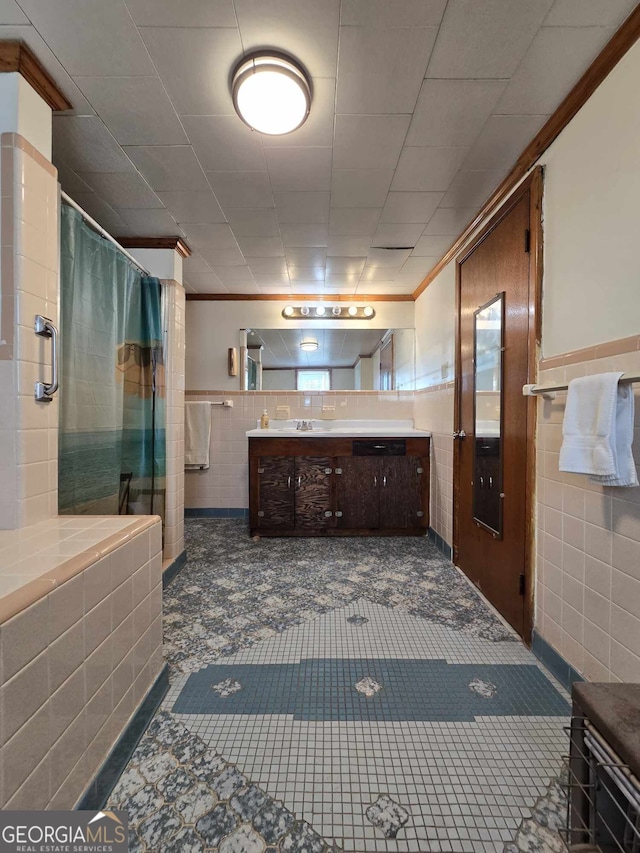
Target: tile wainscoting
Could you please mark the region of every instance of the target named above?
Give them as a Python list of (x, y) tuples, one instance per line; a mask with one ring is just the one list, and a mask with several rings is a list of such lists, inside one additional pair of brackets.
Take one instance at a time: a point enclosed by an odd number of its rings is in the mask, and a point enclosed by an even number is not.
[[(554, 400), (539, 399), (537, 446), (536, 632), (561, 655), (568, 664), (589, 681), (640, 681), (640, 488), (604, 488), (593, 483), (585, 476), (559, 472), (558, 466), (566, 393), (560, 391)], [(566, 382), (576, 377), (611, 371), (640, 372), (640, 338), (633, 337), (541, 361), (537, 383)], [(640, 459), (640, 418), (636, 417), (633, 452), (637, 463)], [(635, 385), (636, 409), (640, 401), (640, 387)]]
[(273, 419), (277, 405), (289, 405), (291, 418), (321, 419), (323, 405), (334, 405), (336, 417), (342, 419), (405, 419), (413, 417), (413, 392), (396, 391), (380, 392), (273, 392), (213, 391), (186, 391), (186, 401), (233, 399), (234, 408), (215, 406), (211, 407), (212, 427), (210, 450), (210, 467), (206, 470), (185, 472), (185, 506), (189, 509), (248, 509), (248, 442), (245, 432), (256, 427), (256, 423), (265, 407)]
[(430, 526), (447, 545), (452, 546), (453, 518), (453, 438), (454, 382), (448, 382), (415, 392), (414, 415), (415, 427), (431, 431), (431, 442)]

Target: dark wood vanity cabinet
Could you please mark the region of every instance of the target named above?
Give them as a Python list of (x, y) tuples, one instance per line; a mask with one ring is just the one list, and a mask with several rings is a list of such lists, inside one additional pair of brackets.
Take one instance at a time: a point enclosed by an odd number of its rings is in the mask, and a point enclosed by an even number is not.
[(250, 510), (251, 534), (307, 536), (322, 535), (423, 535), (429, 524), (429, 438), (388, 439), (309, 438), (249, 438)]

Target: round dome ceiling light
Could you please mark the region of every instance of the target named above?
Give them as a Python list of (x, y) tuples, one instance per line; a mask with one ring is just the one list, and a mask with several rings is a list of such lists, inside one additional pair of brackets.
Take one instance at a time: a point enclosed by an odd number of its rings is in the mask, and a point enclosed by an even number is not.
[(348, 310), (348, 312), (350, 316), (354, 316), (356, 315), (358, 310), (356, 306), (350, 306)]
[(311, 102), (311, 90), (309, 81), (302, 68), (289, 57), (273, 52), (258, 52), (242, 59), (234, 71), (231, 86), (234, 106), (241, 119), (252, 129), (267, 135), (284, 135), (298, 129), (307, 120)]
[(299, 344), (300, 348), (304, 351), (310, 352), (318, 350), (319, 345), (318, 341), (314, 339), (304, 339)]
[(324, 306), (319, 306), (315, 309), (317, 317), (318, 316), (324, 316), (326, 310)]

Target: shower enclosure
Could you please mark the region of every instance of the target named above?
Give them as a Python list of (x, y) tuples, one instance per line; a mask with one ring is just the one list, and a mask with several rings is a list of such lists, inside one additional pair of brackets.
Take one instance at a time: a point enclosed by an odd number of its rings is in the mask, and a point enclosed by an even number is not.
[(158, 514), (164, 519), (165, 487), (165, 399), (162, 288), (159, 279), (145, 275), (122, 251), (91, 228), (78, 211), (65, 204), (61, 205), (60, 301), (61, 317), (59, 471), (59, 512), (77, 514)]

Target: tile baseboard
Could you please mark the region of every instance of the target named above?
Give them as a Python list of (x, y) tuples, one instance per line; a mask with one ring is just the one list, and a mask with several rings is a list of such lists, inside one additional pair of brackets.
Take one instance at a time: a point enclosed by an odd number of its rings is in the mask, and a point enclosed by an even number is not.
[(431, 543), (435, 545), (435, 546), (448, 560), (452, 560), (452, 547), (431, 527), (428, 528), (428, 538)]
[(532, 636), (532, 650), (535, 655), (567, 691), (571, 692), (571, 686), (573, 682), (577, 681), (581, 682), (587, 680), (581, 675), (534, 629)]
[(107, 802), (110, 794), (120, 776), (126, 767), (139, 741), (169, 689), (169, 668), (166, 663), (146, 696), (134, 714), (95, 776), (75, 806), (75, 810), (101, 810)]
[(186, 550), (183, 550), (163, 572), (162, 579), (162, 585), (164, 590), (167, 587), (184, 566), (187, 561), (187, 555)]

